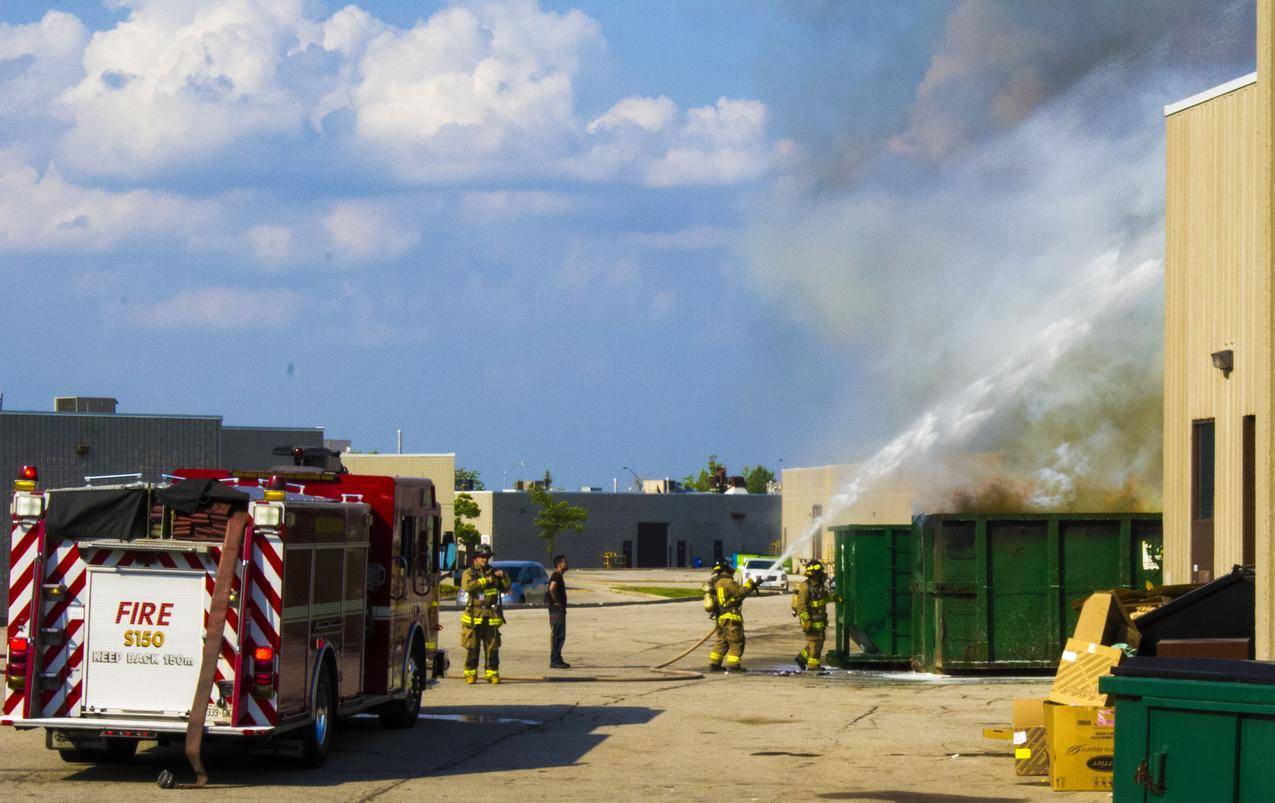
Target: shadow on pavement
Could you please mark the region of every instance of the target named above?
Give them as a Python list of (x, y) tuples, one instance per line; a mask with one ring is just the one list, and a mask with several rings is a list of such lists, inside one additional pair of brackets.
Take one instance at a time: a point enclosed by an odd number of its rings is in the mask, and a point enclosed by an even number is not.
[[(663, 712), (659, 709), (629, 706), (516, 705), (424, 707), (416, 727), (398, 731), (383, 729), (374, 715), (359, 715), (342, 721), (336, 731), (326, 765), (317, 771), (301, 768), (296, 760), (284, 757), (248, 757), (234, 740), (207, 743), (204, 754), (212, 788), (249, 788), (268, 785), (304, 787), (329, 787), (351, 782), (371, 782), (443, 775), (456, 775), (579, 765), (584, 756), (608, 737), (598, 729), (645, 724)], [(174, 769), (180, 783), (194, 779), (179, 743), (142, 749), (132, 763), (120, 765), (86, 764), (69, 775), (67, 780), (154, 783), (160, 769)], [(525, 735), (515, 748), (502, 749), (503, 742)]]
[(819, 799), (836, 800), (854, 800), (887, 801), (891, 803), (1025, 803), (1028, 798), (1016, 798), (976, 796), (887, 790), (869, 791), (825, 793), (819, 795)]

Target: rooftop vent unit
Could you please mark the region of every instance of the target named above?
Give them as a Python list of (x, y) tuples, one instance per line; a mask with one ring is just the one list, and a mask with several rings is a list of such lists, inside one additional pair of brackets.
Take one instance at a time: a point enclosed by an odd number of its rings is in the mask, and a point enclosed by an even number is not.
[(113, 414), (117, 412), (118, 401), (114, 398), (103, 397), (66, 396), (68, 397), (54, 397), (54, 412), (98, 413)]

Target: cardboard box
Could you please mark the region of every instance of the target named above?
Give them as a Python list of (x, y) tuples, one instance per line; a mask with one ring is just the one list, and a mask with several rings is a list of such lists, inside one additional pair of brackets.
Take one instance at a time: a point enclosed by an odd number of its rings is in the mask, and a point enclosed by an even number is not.
[(1114, 761), (1115, 727), (1114, 709), (1104, 707), (1060, 705), (1049, 703), (1044, 706), (1046, 741), (1049, 758), (1049, 773), (1051, 788), (1055, 791), (1111, 791)]
[(1110, 705), (1107, 696), (1098, 691), (1098, 679), (1110, 673), (1111, 668), (1119, 664), (1125, 655), (1121, 650), (1095, 643), (1069, 639), (1063, 652), (1057, 673), (1047, 700), (1061, 705), (1104, 707)]
[(1049, 766), (1044, 718), (1045, 699), (1040, 698), (1023, 698), (1013, 700), (1013, 744), (1016, 776), (1047, 776)]
[(1115, 594), (1107, 592), (1091, 594), (1086, 600), (1080, 612), (1073, 638), (1081, 641), (1106, 645), (1124, 643), (1134, 648), (1139, 647), (1140, 635), (1129, 614), (1124, 608)]

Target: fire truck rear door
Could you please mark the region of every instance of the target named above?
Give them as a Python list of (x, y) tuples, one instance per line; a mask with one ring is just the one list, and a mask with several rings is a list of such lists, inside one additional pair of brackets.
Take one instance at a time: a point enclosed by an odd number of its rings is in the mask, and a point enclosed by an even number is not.
[(90, 567), (88, 571), (88, 633), (85, 645), (84, 711), (95, 713), (142, 714), (182, 717), (189, 711), (200, 667), (205, 595), (205, 573), (200, 571)]

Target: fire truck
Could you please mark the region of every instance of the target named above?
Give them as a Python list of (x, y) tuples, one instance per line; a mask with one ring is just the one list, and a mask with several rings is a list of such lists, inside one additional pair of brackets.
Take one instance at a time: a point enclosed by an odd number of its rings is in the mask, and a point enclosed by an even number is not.
[(5, 700), (0, 725), (46, 729), (46, 745), (70, 760), (127, 760), (144, 740), (185, 741), (198, 774), (198, 747), (203, 738), (238, 738), (250, 749), (295, 755), (311, 767), (324, 763), (337, 717), (373, 711), (388, 728), (407, 728), (416, 723), (428, 678), (446, 671), (446, 654), (436, 650), (430, 610), (437, 607), (439, 572), (452, 569), (456, 548), (442, 540), (436, 491), (430, 480), (349, 474), (332, 465), (312, 465), (310, 450), (296, 450), (294, 464), (268, 472), (197, 469), (178, 470), (163, 483), (39, 490), (37, 467), (25, 466), (13, 487)]

